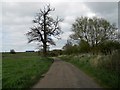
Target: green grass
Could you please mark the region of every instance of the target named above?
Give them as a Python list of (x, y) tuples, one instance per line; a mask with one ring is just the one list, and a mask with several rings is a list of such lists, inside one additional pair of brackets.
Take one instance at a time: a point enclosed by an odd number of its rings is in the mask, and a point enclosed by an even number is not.
[(106, 88), (118, 88), (118, 83), (119, 85), (118, 81), (120, 77), (118, 77), (118, 73), (117, 73), (113, 71), (108, 70), (103, 67), (102, 68), (98, 66), (97, 66), (92, 62), (96, 62), (97, 58), (96, 60), (94, 59), (98, 56), (90, 55), (92, 56), (86, 55), (78, 56), (72, 55), (68, 55), (70, 56), (62, 56), (60, 57), (61, 59), (71, 63), (78, 67), (80, 69), (87, 74), (93, 78), (96, 82), (100, 84), (101, 87)]
[(2, 53), (0, 53), (0, 89), (2, 89)]
[(30, 88), (30, 86), (31, 86), (41, 78), (41, 75), (47, 71), (52, 63), (53, 60), (50, 58), (44, 58), (37, 55), (37, 53), (20, 53), (14, 54), (4, 53), (2, 57), (3, 57), (2, 60), (2, 87), (5, 88)]

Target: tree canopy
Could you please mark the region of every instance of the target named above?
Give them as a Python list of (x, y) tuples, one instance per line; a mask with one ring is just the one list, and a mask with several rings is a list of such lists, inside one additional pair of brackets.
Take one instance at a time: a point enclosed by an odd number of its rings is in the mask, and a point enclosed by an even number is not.
[[(71, 52), (73, 51), (69, 49), (74, 49), (74, 51), (76, 47), (77, 48), (75, 52), (80, 53), (85, 53), (92, 52), (94, 54), (98, 54), (98, 52), (106, 54), (110, 53), (110, 54), (114, 51), (120, 49), (120, 47), (119, 36), (120, 36), (118, 32), (118, 28), (117, 28), (115, 23), (112, 24), (108, 21), (106, 19), (94, 17), (93, 18), (83, 17), (79, 17), (79, 19), (78, 17), (72, 25), (72, 28), (71, 28), (73, 32), (69, 37), (70, 37), (70, 41), (71, 43), (66, 42), (68, 43), (64, 46), (63, 50), (64, 49), (68, 54), (70, 50)], [(75, 43), (74, 42), (74, 41), (78, 43), (77, 44)]]
[(70, 39), (71, 38), (75, 40), (83, 40), (87, 42), (92, 46), (96, 46), (101, 43), (107, 40), (115, 40), (116, 38), (116, 33), (115, 33), (117, 29), (115, 24), (112, 24), (108, 21), (102, 18), (98, 18), (96, 17), (92, 18), (84, 17), (79, 17), (81, 18), (77, 18), (75, 22), (72, 24), (72, 29), (73, 33), (74, 34), (70, 35)]

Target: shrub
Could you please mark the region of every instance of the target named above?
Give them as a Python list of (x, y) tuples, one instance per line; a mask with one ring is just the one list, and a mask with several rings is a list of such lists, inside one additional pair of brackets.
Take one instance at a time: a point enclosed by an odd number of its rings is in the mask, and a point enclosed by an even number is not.
[(16, 54), (15, 50), (13, 49), (11, 49), (10, 52), (10, 54)]

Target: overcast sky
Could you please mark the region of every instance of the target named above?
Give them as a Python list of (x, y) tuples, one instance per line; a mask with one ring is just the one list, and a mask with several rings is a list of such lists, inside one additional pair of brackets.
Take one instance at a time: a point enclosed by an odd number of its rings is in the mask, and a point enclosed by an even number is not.
[[(61, 36), (61, 40), (56, 40), (55, 38), (56, 46), (51, 46), (51, 49), (61, 49), (65, 44), (69, 36), (72, 32), (71, 31), (71, 26), (73, 22), (74, 24), (75, 19), (78, 17), (84, 16), (91, 17), (95, 16), (104, 18), (111, 22), (111, 23), (115, 23), (118, 24), (118, 5), (117, 0), (105, 0), (108, 1), (113, 1), (111, 2), (95, 2), (95, 0), (91, 0), (94, 2), (80, 2), (83, 0), (75, 0), (70, 2), (66, 1), (66, 2), (62, 0), (63, 1), (56, 1), (42, 2), (35, 2), (35, 0), (33, 2), (32, 0), (25, 2), (23, 0), (19, 1), (20, 0), (13, 1), (15, 0), (9, 0), (9, 2), (5, 0), (4, 2), (0, 3), (0, 7), (2, 3), (2, 9), (1, 8), (0, 11), (2, 10), (2, 15), (1, 13), (0, 16), (0, 21), (3, 21), (1, 22), (0, 23), (0, 40), (2, 40), (2, 45), (0, 45), (0, 51), (8, 51), (11, 49), (15, 49), (15, 51), (21, 51), (32, 50), (36, 50), (36, 43), (32, 43), (28, 44), (27, 42), (28, 42), (27, 38), (25, 34), (26, 33), (29, 31), (33, 24), (32, 21), (37, 13), (38, 13), (40, 8), (41, 8), (47, 4), (51, 3), (51, 7), (55, 8), (55, 11), (50, 14), (54, 17), (59, 16), (59, 17), (64, 19), (65, 20), (61, 23), (60, 24), (61, 28), (64, 33)], [(116, 2), (113, 2), (114, 1)]]

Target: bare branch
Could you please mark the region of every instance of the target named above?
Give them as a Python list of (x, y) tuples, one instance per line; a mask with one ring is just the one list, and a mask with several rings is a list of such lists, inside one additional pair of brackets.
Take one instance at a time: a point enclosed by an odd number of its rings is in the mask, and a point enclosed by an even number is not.
[(40, 9), (40, 12), (36, 14), (36, 16), (34, 20), (33, 21), (34, 25), (35, 24), (31, 29), (31, 31), (27, 33), (28, 38), (29, 42), (35, 41), (39, 41), (37, 42), (42, 43), (44, 54), (46, 53), (47, 43), (52, 44), (50, 45), (55, 45), (55, 43), (51, 37), (52, 36), (53, 36), (58, 39), (60, 39), (60, 36), (59, 36), (62, 32), (60, 26), (59, 27), (59, 22), (62, 22), (62, 19), (59, 19), (58, 17), (55, 19), (52, 18), (50, 14), (50, 12), (55, 10), (55, 8), (51, 8), (50, 5), (50, 4), (48, 5), (42, 9)]

